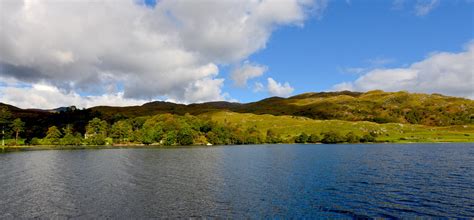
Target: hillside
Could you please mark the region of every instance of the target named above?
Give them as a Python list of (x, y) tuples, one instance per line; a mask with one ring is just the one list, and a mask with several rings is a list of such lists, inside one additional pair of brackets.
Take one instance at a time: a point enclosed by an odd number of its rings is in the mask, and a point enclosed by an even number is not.
[(441, 127), (434, 127), (422, 125), (417, 125), (393, 123), (380, 124), (366, 121), (352, 122), (337, 120), (315, 120), (297, 116), (288, 116), (258, 115), (247, 113), (219, 112), (208, 115), (212, 120), (237, 126), (240, 126), (244, 129), (255, 127), (260, 133), (265, 134), (268, 130), (272, 130), (279, 136), (283, 138), (290, 139), (302, 133), (311, 134), (321, 134), (330, 131), (334, 131), (341, 134), (346, 134), (351, 132), (358, 136), (362, 136), (369, 132), (374, 132), (377, 136), (377, 141), (386, 142), (474, 142), (474, 125), (460, 125)]
[[(437, 142), (474, 141), (474, 100), (445, 96), (437, 94), (422, 94), (402, 92), (394, 92), (372, 91), (365, 93), (343, 91), (343, 92), (309, 93), (302, 94), (287, 98), (273, 97), (250, 103), (211, 102), (185, 105), (166, 102), (152, 102), (139, 106), (118, 107), (100, 106), (87, 109), (77, 109), (73, 107), (62, 107), (50, 110), (32, 109), (21, 109), (14, 106), (0, 103), (0, 107), (6, 107), (12, 114), (12, 118), (21, 118), (25, 123), (25, 129), (21, 135), (29, 141), (34, 137), (44, 137), (49, 127), (54, 126), (63, 129), (70, 125), (72, 130), (82, 135), (86, 134), (86, 127), (94, 117), (105, 120), (110, 128), (116, 123), (122, 121), (136, 129), (140, 130), (146, 121), (157, 115), (169, 113), (176, 116), (178, 120), (189, 120), (178, 117), (188, 114), (198, 116), (199, 120), (206, 121), (211, 120), (225, 126), (232, 124), (230, 129), (248, 131), (257, 130), (263, 137), (269, 129), (283, 139), (294, 141), (294, 137), (302, 133), (313, 134), (322, 134), (329, 131), (337, 131), (344, 135), (350, 133), (361, 136), (366, 134), (375, 132), (379, 134), (377, 141), (399, 142), (408, 141)], [(7, 136), (13, 137), (10, 130)], [(175, 127), (178, 131), (180, 126)]]
[[(313, 119), (324, 120), (367, 121), (382, 123), (390, 123), (417, 124), (433, 126), (442, 126), (474, 124), (474, 101), (462, 98), (445, 96), (438, 94), (425, 94), (402, 92), (385, 92), (377, 90), (364, 93), (344, 91), (336, 92), (306, 93), (287, 98), (273, 97), (250, 103), (213, 102), (193, 104), (188, 105), (157, 101), (138, 106), (121, 107), (99, 106), (86, 109), (90, 115), (98, 116), (109, 121), (113, 121), (119, 119), (168, 113), (182, 115), (188, 113), (194, 115), (213, 112), (226, 111), (244, 113), (301, 116)], [(26, 110), (7, 105), (9, 109), (16, 117), (39, 118), (47, 118), (57, 114), (48, 110)]]
[(349, 121), (370, 121), (380, 123), (393, 123), (420, 124), (434, 126), (474, 124), (474, 101), (472, 100), (435, 94), (424, 94), (401, 92), (394, 92), (372, 91), (365, 93), (344, 91), (338, 92), (307, 93), (287, 98), (272, 97), (256, 102), (243, 104), (224, 102), (213, 102), (187, 105), (164, 102), (151, 102), (141, 106), (125, 107), (95, 107), (90, 110), (99, 112), (106, 118), (111, 118), (118, 114), (128, 117), (144, 116), (162, 113), (182, 114), (189, 113), (195, 115), (223, 110), (242, 113), (303, 116), (314, 119), (325, 120), (333, 119)]

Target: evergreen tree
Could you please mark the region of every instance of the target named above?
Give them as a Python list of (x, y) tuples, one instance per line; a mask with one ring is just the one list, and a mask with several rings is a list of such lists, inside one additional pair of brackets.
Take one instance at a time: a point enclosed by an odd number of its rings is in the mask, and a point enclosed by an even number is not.
[(64, 137), (60, 139), (60, 143), (63, 145), (80, 145), (82, 142), (82, 135), (79, 133), (74, 134), (73, 127), (73, 126), (69, 124), (64, 127), (63, 129)]
[(19, 133), (23, 131), (24, 131), (24, 129), (25, 123), (19, 118), (18, 118), (14, 120), (11, 125), (12, 128), (15, 133), (15, 145), (19, 144), (18, 143)]
[(48, 128), (48, 130), (46, 134), (45, 140), (45, 144), (51, 144), (55, 145), (59, 144), (59, 139), (61, 138), (62, 134), (60, 130), (55, 126), (52, 126)]

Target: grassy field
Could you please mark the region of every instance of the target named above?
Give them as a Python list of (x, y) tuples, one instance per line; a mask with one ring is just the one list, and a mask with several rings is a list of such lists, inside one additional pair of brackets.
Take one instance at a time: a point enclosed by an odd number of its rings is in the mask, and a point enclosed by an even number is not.
[(209, 114), (212, 120), (223, 123), (225, 122), (241, 126), (245, 128), (253, 126), (256, 126), (259, 131), (265, 134), (268, 129), (271, 129), (282, 137), (287, 138), (296, 136), (304, 132), (307, 134), (319, 134), (329, 131), (335, 131), (344, 135), (351, 132), (361, 136), (370, 132), (374, 132), (378, 134), (376, 140), (383, 142), (396, 142), (400, 143), (417, 142), (474, 142), (474, 125), (463, 125), (444, 127), (434, 127), (419, 125), (393, 123), (379, 124), (371, 122), (354, 122), (335, 120), (315, 120), (303, 117), (290, 116), (257, 115), (249, 113), (219, 112)]

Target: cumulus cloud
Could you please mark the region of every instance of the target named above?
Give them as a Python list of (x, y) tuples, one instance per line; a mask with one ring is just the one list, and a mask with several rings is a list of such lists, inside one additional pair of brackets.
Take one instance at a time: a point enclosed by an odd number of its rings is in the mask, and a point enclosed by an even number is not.
[(259, 82), (255, 82), (253, 86), (253, 92), (266, 92), (273, 96), (287, 97), (293, 93), (294, 89), (288, 82), (282, 83), (278, 82), (272, 78), (268, 77), (270, 78), (267, 78), (267, 83), (265, 86), (263, 83)]
[[(278, 27), (284, 25), (302, 25), (309, 14), (320, 14), (327, 4), (326, 0), (237, 0), (215, 1), (164, 0), (158, 1), (154, 7), (149, 7), (134, 0), (55, 1), (57, 0), (2, 0), (0, 10), (1, 29), (0, 34), (0, 76), (13, 77), (22, 82), (33, 85), (42, 82), (54, 87), (65, 95), (88, 93), (111, 95), (107, 88), (120, 86), (123, 98), (140, 100), (161, 97), (187, 102), (218, 100), (225, 99), (226, 95), (222, 93), (223, 79), (219, 75), (219, 65), (235, 64), (247, 59), (250, 55), (264, 48), (272, 32)], [(255, 72), (237, 80), (247, 79), (259, 74)], [(2, 96), (1, 101), (7, 102), (6, 98)]]
[(438, 0), (418, 0), (416, 5), (415, 6), (415, 14), (418, 16), (424, 16), (428, 14), (435, 8), (439, 5), (440, 1)]
[(247, 61), (242, 65), (235, 68), (233, 70), (231, 74), (231, 77), (236, 85), (240, 87), (242, 87), (246, 85), (248, 80), (254, 78), (258, 77), (262, 75), (266, 72), (268, 68), (265, 66), (256, 64), (252, 64)]
[(109, 94), (82, 96), (72, 91), (68, 92), (62, 91), (56, 87), (46, 84), (39, 83), (21, 87), (13, 86), (4, 86), (0, 87), (0, 97), (2, 98), (2, 102), (9, 103), (15, 103), (16, 106), (23, 108), (30, 108), (51, 109), (63, 106), (70, 106), (74, 105), (80, 108), (84, 108), (102, 105), (117, 106), (121, 106), (140, 105), (146, 102), (146, 100), (141, 100), (124, 98), (123, 92), (118, 92)]
[(283, 84), (276, 81), (272, 78), (267, 78), (267, 89), (270, 94), (276, 96), (286, 97), (290, 95), (294, 91), (294, 87), (293, 89), (288, 82), (283, 83)]
[(474, 42), (471, 42), (466, 46), (464, 51), (458, 53), (440, 52), (436, 52), (429, 55), (426, 59), (412, 64), (406, 68), (380, 69), (374, 69), (365, 73), (353, 82), (345, 82), (338, 84), (333, 87), (334, 90), (346, 90), (365, 91), (379, 89), (390, 91), (396, 91), (405, 90), (414, 92), (437, 93), (474, 99)]

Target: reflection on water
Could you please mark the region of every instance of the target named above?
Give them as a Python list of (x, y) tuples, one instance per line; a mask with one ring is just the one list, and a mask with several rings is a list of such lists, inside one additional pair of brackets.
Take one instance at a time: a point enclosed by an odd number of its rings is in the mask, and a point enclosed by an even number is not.
[(443, 144), (375, 145), (275, 145), (161, 149), (124, 149), (26, 152), (0, 154), (0, 218), (66, 217), (88, 219), (92, 218), (213, 217), (239, 217), (262, 218), (289, 217), (407, 217), (421, 216), (474, 217), (474, 144)]

